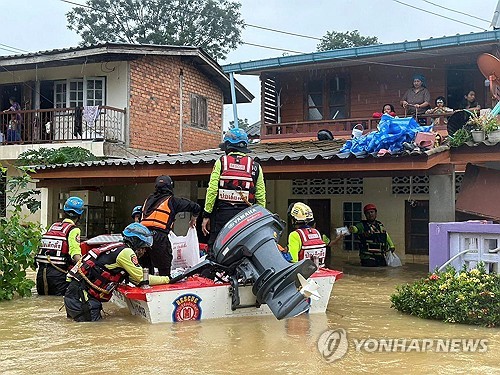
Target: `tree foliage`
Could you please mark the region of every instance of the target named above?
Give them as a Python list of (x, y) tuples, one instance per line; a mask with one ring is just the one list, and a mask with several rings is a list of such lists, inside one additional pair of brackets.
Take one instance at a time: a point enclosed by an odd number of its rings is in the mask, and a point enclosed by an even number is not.
[[(247, 131), (250, 125), (247, 118), (244, 119), (238, 118), (238, 127), (243, 130), (246, 131)], [(231, 129), (235, 127), (234, 124), (234, 120), (229, 122), (229, 128)]]
[(344, 33), (340, 32), (332, 31), (323, 36), (320, 42), (317, 46), (317, 51), (327, 51), (329, 50), (346, 48), (379, 44), (377, 37), (367, 37), (361, 36), (358, 30), (354, 30), (352, 31), (348, 31)]
[(91, 0), (87, 0), (84, 6), (77, 6), (67, 13), (68, 28), (74, 31), (82, 37), (82, 45), (90, 45), (104, 42), (113, 42), (166, 45), (187, 45), (201, 47), (209, 54), (216, 59), (224, 59), (226, 54), (241, 44), (241, 30), (244, 26), (240, 11), (241, 4), (230, 0)]
[(16, 164), (22, 166), (47, 165), (92, 161), (98, 160), (98, 158), (85, 148), (79, 147), (62, 147), (57, 149), (43, 148), (36, 150), (29, 150), (24, 152), (19, 155)]
[(28, 222), (22, 212), (22, 206), (26, 206), (32, 214), (41, 207), (38, 196), (40, 192), (34, 189), (29, 189), (29, 185), (33, 182), (25, 170), (21, 169), (21, 175), (9, 178), (6, 188), (8, 217), (0, 217), (0, 301), (12, 299), (16, 293), (22, 297), (31, 295), (31, 289), (35, 284), (33, 280), (26, 278), (26, 270), (34, 267), (34, 257), (41, 243), (41, 227), (39, 223)]

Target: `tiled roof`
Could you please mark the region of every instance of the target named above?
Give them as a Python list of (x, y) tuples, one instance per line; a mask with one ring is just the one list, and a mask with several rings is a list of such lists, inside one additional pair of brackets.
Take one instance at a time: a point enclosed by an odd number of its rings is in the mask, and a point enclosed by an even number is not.
[[(276, 161), (297, 160), (332, 160), (333, 163), (341, 160), (337, 155), (342, 147), (344, 142), (340, 140), (332, 141), (307, 141), (260, 143), (248, 145), (252, 152), (252, 156), (257, 160), (264, 163)], [(61, 168), (107, 166), (128, 166), (152, 164), (168, 164), (172, 165), (179, 164), (190, 164), (192, 165), (210, 163), (214, 162), (224, 154), (220, 149), (206, 149), (208, 150), (195, 151), (172, 154), (160, 154), (151, 156), (117, 159), (110, 159), (77, 163), (69, 163), (35, 167), (36, 170), (56, 169)], [(385, 154), (383, 158), (391, 157), (420, 156), (430, 156), (434, 154), (448, 150), (449, 146), (441, 146), (432, 150), (416, 153), (409, 155), (395, 155)], [(362, 157), (377, 158), (379, 156), (370, 154)], [(357, 157), (351, 154), (349, 158), (355, 159)]]

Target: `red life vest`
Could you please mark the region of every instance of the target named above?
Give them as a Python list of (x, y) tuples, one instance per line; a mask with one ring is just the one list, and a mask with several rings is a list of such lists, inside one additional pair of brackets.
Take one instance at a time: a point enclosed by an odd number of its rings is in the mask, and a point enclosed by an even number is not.
[(314, 260), (314, 257), (318, 259), (320, 267), (324, 267), (325, 263), (326, 251), (326, 245), (322, 239), (322, 237), (320, 233), (317, 229), (308, 227), (310, 228), (299, 228), (295, 230), (299, 235), (302, 243), (301, 248), (298, 255), (299, 260), (305, 259), (309, 259)]
[(243, 198), (244, 197), (250, 203), (255, 203), (255, 183), (254, 178), (256, 171), (254, 170), (255, 166), (254, 160), (251, 157), (234, 154), (231, 154), (221, 157), (221, 173), (219, 182), (218, 197), (219, 200), (233, 204), (247, 204)]
[(108, 264), (116, 263), (116, 259), (120, 252), (127, 247), (122, 242), (103, 245), (97, 248), (92, 249), (85, 255), (81, 259), (68, 273), (69, 276), (85, 283), (89, 294), (100, 301), (107, 302), (111, 298), (113, 290), (124, 280), (127, 275), (126, 271), (120, 268), (110, 269), (104, 267)]
[(69, 222), (55, 222), (42, 237), (41, 242), (41, 246), (39, 252), (35, 258), (38, 263), (49, 264), (53, 264), (60, 268), (65, 270), (70, 268), (72, 264), (70, 255), (69, 254), (69, 245), (68, 238), (70, 231), (76, 226)]
[[(165, 231), (170, 230), (171, 222), (173, 221), (171, 218), (171, 210), (169, 204), (170, 199), (171, 195), (169, 197), (159, 204), (157, 208), (151, 213), (147, 216), (144, 216), (142, 220), (141, 219), (141, 224), (149, 228), (157, 228)], [(144, 211), (144, 205), (143, 208)]]

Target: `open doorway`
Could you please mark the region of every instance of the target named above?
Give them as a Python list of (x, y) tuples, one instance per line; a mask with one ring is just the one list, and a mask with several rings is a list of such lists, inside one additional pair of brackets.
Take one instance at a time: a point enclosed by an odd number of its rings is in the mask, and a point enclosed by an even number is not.
[(429, 200), (418, 200), (416, 201), (405, 201), (405, 253), (408, 254), (429, 255)]
[(461, 108), (465, 95), (471, 90), (475, 91), (476, 95), (476, 99), (481, 106), (481, 107), (485, 107), (484, 98), (485, 98), (484, 89), (484, 79), (478, 69), (476, 64), (466, 64), (462, 65), (456, 65), (448, 68), (447, 75), (447, 106), (454, 109), (458, 109)]

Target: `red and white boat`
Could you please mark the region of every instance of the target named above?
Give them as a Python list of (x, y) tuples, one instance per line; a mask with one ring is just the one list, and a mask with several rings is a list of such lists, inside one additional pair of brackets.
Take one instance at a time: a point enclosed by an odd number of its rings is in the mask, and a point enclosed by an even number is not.
[[(239, 306), (233, 310), (233, 287), (228, 283), (218, 283), (200, 276), (191, 276), (186, 280), (173, 284), (152, 286), (146, 289), (124, 285), (120, 285), (115, 292), (112, 300), (121, 307), (127, 307), (132, 315), (139, 316), (151, 323), (178, 322), (190, 320), (203, 320), (217, 318), (269, 315), (273, 314), (267, 304), (258, 305), (256, 297), (252, 292), (252, 285), (238, 287), (240, 302)], [(321, 296), (318, 300), (309, 298), (309, 313), (325, 313), (327, 308), (335, 281), (343, 276), (342, 272), (321, 268), (310, 276), (319, 286), (317, 292)]]

